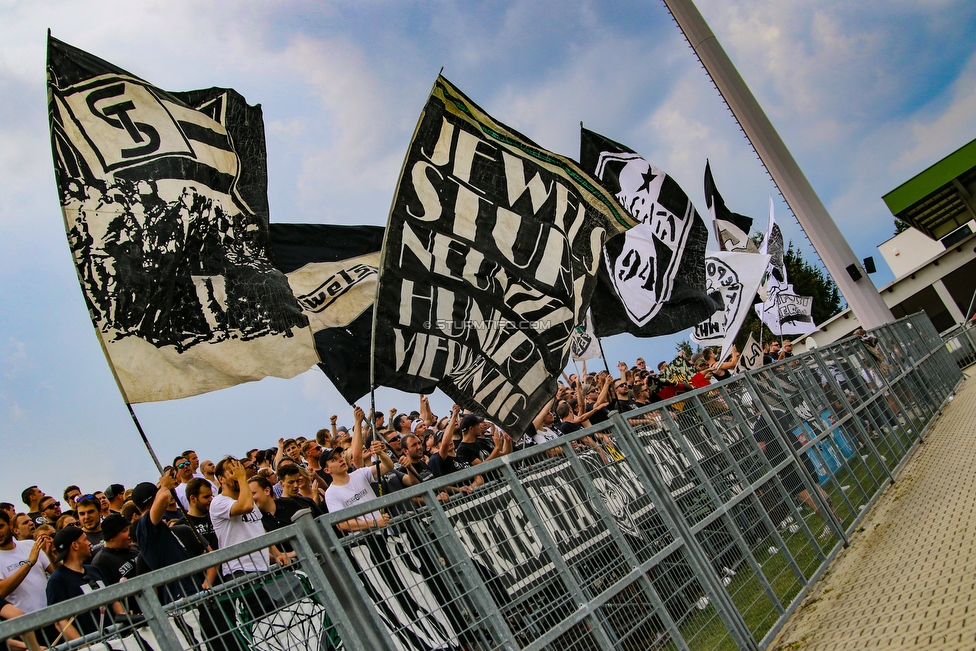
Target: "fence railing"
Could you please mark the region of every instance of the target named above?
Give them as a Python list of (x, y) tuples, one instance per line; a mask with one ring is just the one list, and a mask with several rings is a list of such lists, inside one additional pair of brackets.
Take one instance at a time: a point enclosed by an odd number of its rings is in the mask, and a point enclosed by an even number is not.
[(976, 329), (971, 322), (962, 325), (958, 325), (942, 333), (942, 338), (952, 358), (961, 369), (976, 363)]
[[(85, 638), (55, 645), (66, 650), (91, 644), (118, 649), (517, 649), (534, 650), (761, 649), (769, 643), (911, 453), (963, 377), (928, 318), (919, 313), (874, 331), (877, 347), (851, 338), (627, 414), (613, 414), (610, 422), (314, 520), (307, 516), (280, 530), (0, 624), (0, 640), (34, 631), (40, 645), (54, 645), (53, 623), (78, 616)], [(296, 552), (290, 565), (264, 573), (240, 573), (213, 587), (170, 601), (166, 587), (181, 580), (199, 585), (203, 569), (267, 549), (273, 544)], [(384, 529), (342, 534), (336, 525), (384, 508), (392, 520)], [(108, 624), (100, 612), (116, 601), (127, 614)], [(474, 483), (473, 491), (438, 499), (444, 488)]]

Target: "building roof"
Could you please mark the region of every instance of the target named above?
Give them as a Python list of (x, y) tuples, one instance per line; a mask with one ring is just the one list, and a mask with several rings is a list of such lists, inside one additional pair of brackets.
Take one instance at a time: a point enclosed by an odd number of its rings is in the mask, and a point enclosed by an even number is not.
[(939, 239), (975, 217), (972, 189), (976, 184), (976, 141), (975, 139), (891, 191), (882, 197), (892, 214), (915, 227), (933, 239)]

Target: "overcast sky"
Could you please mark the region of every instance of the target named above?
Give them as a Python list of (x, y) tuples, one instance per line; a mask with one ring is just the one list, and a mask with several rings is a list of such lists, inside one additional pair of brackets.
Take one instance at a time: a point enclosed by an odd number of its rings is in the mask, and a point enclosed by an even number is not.
[[(579, 123), (628, 145), (675, 178), (703, 212), (702, 173), (707, 157), (720, 190), (733, 210), (754, 216), (763, 231), (771, 193), (786, 236), (813, 258), (813, 251), (665, 9), (658, 1), (372, 2), (108, 2), (0, 0), (0, 443), (4, 470), (0, 477), (0, 500), (18, 502), (21, 490), (31, 483), (58, 497), (66, 484), (78, 483), (86, 493), (119, 481), (129, 487), (156, 474), (122, 402), (88, 317), (68, 250), (55, 188), (46, 112), (45, 31), (168, 90), (231, 86), (265, 110), (272, 221), (384, 225), (408, 141), (438, 70), (492, 115), (550, 150), (577, 157)], [(893, 278), (874, 248), (893, 234), (892, 217), (879, 197), (976, 136), (976, 4), (969, 0), (888, 0), (882, 3), (841, 0), (699, 0), (698, 6), (860, 258), (874, 254), (880, 270), (872, 279), (880, 286)], [(336, 412), (348, 424), (352, 412), (317, 369), (291, 380), (269, 379), (190, 399), (134, 407), (164, 464), (188, 446), (207, 459), (273, 445), (279, 436), (313, 435)], [(672, 358), (677, 337), (641, 341), (622, 334), (604, 341), (609, 361)], [(415, 409), (416, 398), (385, 389), (378, 394), (378, 408)], [(436, 413), (448, 413), (450, 401), (440, 394), (431, 399)]]

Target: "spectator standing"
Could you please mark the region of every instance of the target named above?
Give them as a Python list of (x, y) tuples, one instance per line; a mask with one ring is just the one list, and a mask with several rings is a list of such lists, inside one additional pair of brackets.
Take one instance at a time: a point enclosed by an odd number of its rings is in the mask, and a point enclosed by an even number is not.
[(133, 548), (133, 542), (130, 536), (130, 526), (121, 514), (113, 513), (103, 521), (102, 526), (105, 537), (103, 548), (92, 559), (92, 564), (98, 568), (106, 583), (110, 585), (138, 575), (137, 566), (138, 550)]
[(124, 502), (125, 487), (121, 484), (111, 484), (105, 491), (104, 493), (109, 502), (109, 509), (111, 513), (120, 513)]
[(14, 539), (9, 519), (5, 512), (0, 512), (0, 596), (21, 610), (26, 613), (36, 612), (47, 605), (45, 590), (49, 572), (53, 571), (51, 558), (54, 558), (51, 538), (43, 536), (36, 540), (27, 540), (19, 541)]
[(37, 518), (41, 517), (39, 506), (40, 501), (46, 496), (37, 486), (30, 486), (22, 492), (22, 501), (28, 509), (28, 515), (36, 524)]
[(92, 546), (93, 553), (97, 553), (103, 545), (104, 537), (101, 527), (100, 502), (95, 495), (85, 495), (79, 501), (77, 506), (78, 520), (80, 527), (85, 534)]
[(193, 477), (192, 464), (186, 457), (181, 456), (174, 459), (173, 464), (176, 474), (176, 480), (179, 482), (175, 489), (175, 493), (178, 500), (184, 511), (189, 508), (189, 504), (186, 498), (186, 486)]
[(13, 520), (13, 533), (16, 540), (33, 540), (36, 526), (33, 520), (26, 513), (18, 513)]
[(39, 508), (41, 515), (34, 523), (38, 526), (45, 524), (54, 526), (62, 515), (60, 507), (61, 503), (52, 496), (46, 496), (39, 502)]

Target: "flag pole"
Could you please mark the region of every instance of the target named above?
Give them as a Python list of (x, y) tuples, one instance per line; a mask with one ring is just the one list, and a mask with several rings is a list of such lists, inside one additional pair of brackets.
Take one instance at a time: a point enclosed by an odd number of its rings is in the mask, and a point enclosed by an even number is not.
[(157, 469), (161, 476), (163, 472), (163, 468), (152, 446), (145, 433), (137, 416), (128, 400), (125, 400), (125, 404), (132, 419), (143, 442), (153, 461), (157, 468)]

